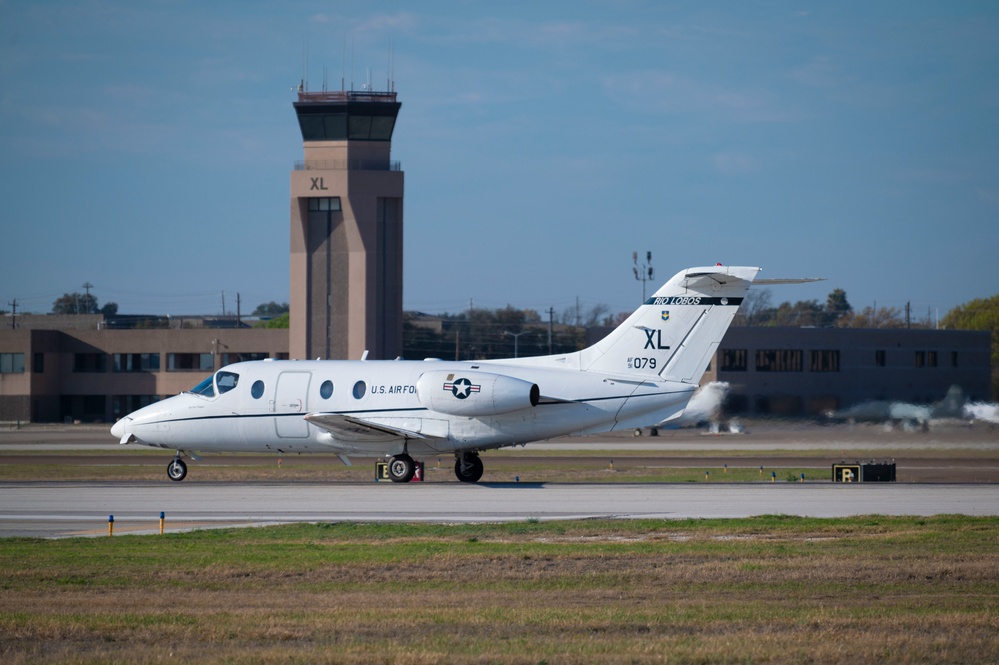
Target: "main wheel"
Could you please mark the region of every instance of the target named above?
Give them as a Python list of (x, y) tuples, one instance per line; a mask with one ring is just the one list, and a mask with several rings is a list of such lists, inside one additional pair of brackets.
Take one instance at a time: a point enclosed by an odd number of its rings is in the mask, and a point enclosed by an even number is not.
[(401, 483), (409, 482), (413, 477), (415, 473), (415, 462), (409, 455), (405, 454), (393, 456), (388, 465), (388, 472), (390, 480), (394, 482)]
[(174, 481), (181, 481), (186, 477), (187, 471), (187, 466), (180, 458), (174, 458), (167, 467), (167, 474), (170, 479)]
[(462, 482), (473, 483), (477, 482), (482, 476), (484, 471), (484, 467), (479, 457), (476, 453), (468, 453), (457, 457), (455, 464), (455, 473), (458, 480)]

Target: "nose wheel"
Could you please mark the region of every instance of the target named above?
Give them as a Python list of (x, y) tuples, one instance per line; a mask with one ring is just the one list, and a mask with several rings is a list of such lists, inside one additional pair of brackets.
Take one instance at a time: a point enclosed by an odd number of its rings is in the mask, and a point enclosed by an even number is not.
[(181, 481), (187, 476), (187, 466), (183, 460), (177, 457), (170, 462), (167, 467), (167, 476), (173, 481)]

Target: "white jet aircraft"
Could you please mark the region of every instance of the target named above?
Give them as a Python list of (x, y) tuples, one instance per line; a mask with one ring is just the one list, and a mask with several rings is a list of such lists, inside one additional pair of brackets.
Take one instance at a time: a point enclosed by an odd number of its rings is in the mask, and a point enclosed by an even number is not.
[(220, 369), (194, 389), (137, 410), (117, 422), (110, 431), (120, 442), (177, 450), (167, 469), (170, 480), (181, 481), (188, 471), (183, 456), (198, 460), (197, 452), (336, 453), (346, 465), (351, 455), (390, 457), (389, 476), (395, 482), (409, 482), (416, 468), (412, 455), (455, 454), (455, 475), (462, 482), (477, 482), (484, 472), (479, 452), (558, 436), (627, 430), (675, 417), (684, 409), (760, 268), (719, 266), (685, 269), (674, 276), (607, 337), (583, 351), (549, 356), (481, 361), (339, 361), (267, 360), (236, 363)]

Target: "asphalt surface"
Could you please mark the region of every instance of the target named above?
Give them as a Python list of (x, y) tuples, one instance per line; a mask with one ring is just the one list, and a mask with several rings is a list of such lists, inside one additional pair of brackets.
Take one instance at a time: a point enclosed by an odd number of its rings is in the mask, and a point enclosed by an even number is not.
[[(556, 440), (483, 456), (489, 470), (515, 469), (519, 465), (575, 465), (603, 467), (615, 453), (633, 465), (676, 467), (827, 467), (838, 458), (855, 459), (863, 453), (897, 461), (899, 484), (773, 483), (484, 483), (469, 485), (448, 481), (401, 485), (367, 482), (192, 482), (193, 474), (183, 484), (163, 481), (0, 482), (0, 536), (66, 537), (107, 535), (109, 515), (114, 515), (115, 534), (157, 532), (162, 510), (166, 531), (208, 527), (257, 525), (303, 521), (411, 521), (462, 522), (602, 518), (713, 518), (779, 514), (832, 518), (868, 514), (907, 515), (959, 514), (999, 516), (999, 431), (990, 427), (958, 425), (928, 432), (890, 432), (880, 427), (819, 427), (761, 424), (740, 435), (706, 436), (696, 431), (664, 432), (658, 437), (622, 435)], [(171, 453), (151, 454), (140, 448), (116, 446), (104, 426), (33, 427), (0, 430), (0, 464), (67, 463), (165, 465)], [(239, 465), (274, 464), (274, 456), (239, 456)], [(286, 465), (316, 463), (312, 456), (286, 458)], [(206, 456), (200, 464), (227, 464), (228, 456)]]

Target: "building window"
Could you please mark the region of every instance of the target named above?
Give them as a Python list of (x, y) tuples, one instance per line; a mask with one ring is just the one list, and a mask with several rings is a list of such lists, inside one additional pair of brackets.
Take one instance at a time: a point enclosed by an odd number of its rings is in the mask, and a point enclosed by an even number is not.
[(138, 353), (134, 354), (114, 354), (113, 372), (158, 372), (160, 369), (160, 355), (157, 353)]
[(341, 204), (340, 197), (328, 197), (324, 198), (308, 198), (308, 210), (311, 212), (316, 212), (341, 211)]
[(9, 373), (24, 373), (25, 369), (25, 353), (0, 353), (0, 373), (6, 374)]
[(935, 351), (927, 351), (927, 357), (926, 355), (927, 363), (928, 367), (938, 367), (937, 352)]
[(926, 353), (923, 351), (915, 351), (915, 355), (914, 362), (916, 368), (923, 368), (926, 364)]
[(812, 350), (810, 353), (810, 371), (815, 372), (840, 372), (840, 354), (839, 350)]
[(875, 365), (878, 367), (886, 367), (886, 352), (883, 350), (875, 350)]
[(114, 395), (112, 398), (112, 413), (116, 420), (138, 409), (149, 405), (158, 401), (160, 397), (153, 395)]
[(102, 373), (106, 371), (106, 354), (100, 353), (78, 353), (74, 355), (74, 372), (79, 373)]
[(953, 368), (957, 368), (958, 366), (958, 352), (956, 351), (952, 351), (951, 354), (951, 367)]
[(221, 363), (223, 367), (238, 362), (253, 361), (262, 360), (268, 358), (268, 355), (265, 351), (260, 353), (225, 353), (221, 354)]
[(168, 371), (212, 371), (214, 368), (214, 359), (212, 353), (168, 353)]
[(802, 372), (802, 365), (803, 351), (782, 349), (776, 350), (761, 350), (756, 350), (756, 371), (765, 372)]
[(747, 371), (747, 364), (748, 353), (746, 349), (722, 349), (721, 354), (719, 371), (729, 371), (733, 372), (740, 371), (742, 372)]
[(34, 353), (33, 358), (33, 373), (44, 373), (44, 353)]

